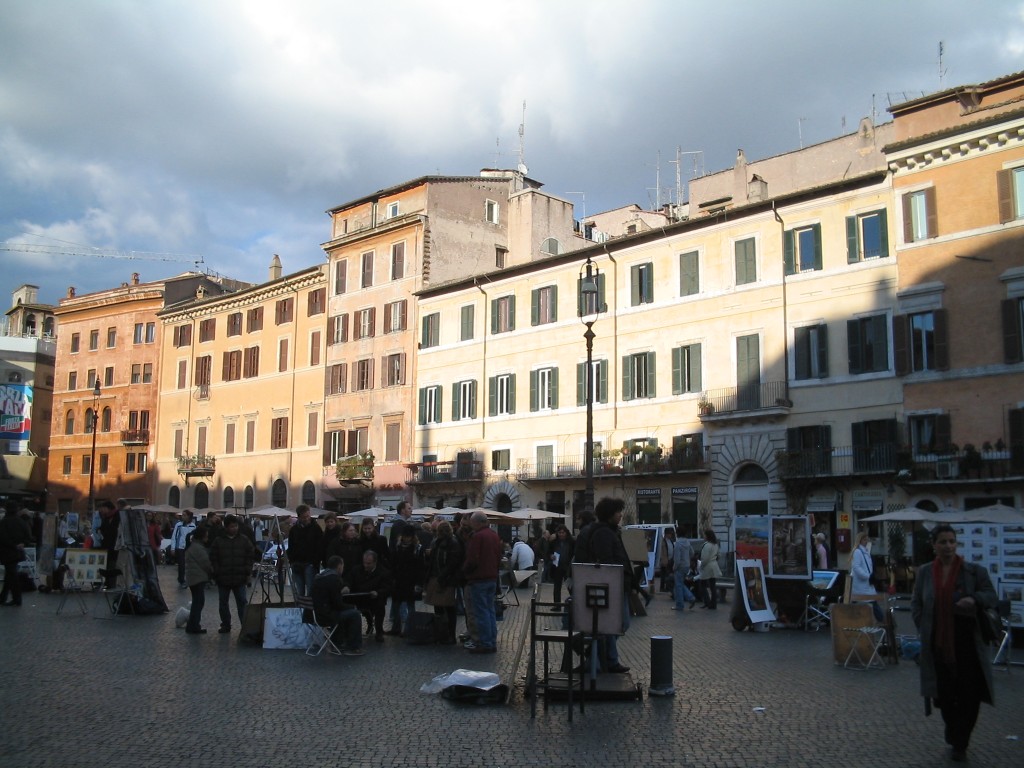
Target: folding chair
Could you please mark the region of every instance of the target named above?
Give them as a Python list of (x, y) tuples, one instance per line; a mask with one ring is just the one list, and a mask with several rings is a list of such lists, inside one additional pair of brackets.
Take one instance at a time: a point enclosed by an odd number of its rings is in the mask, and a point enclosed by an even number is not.
[(63, 585), (61, 598), (56, 612), (57, 616), (61, 614), (70, 594), (74, 593), (75, 597), (78, 602), (80, 610), (83, 615), (88, 612), (84, 599), (81, 593), (82, 587), (75, 578), (73, 569), (69, 568), (67, 564), (61, 564), (58, 569), (63, 576)]
[(993, 656), (992, 662), (993, 666), (1000, 664), (1004, 665), (1005, 670), (1009, 673), (1011, 664), (1010, 654), (1012, 646), (1011, 626), (1010, 621), (1011, 602), (1008, 600), (998, 600), (996, 607), (997, 612), (1000, 618), (1003, 634), (1002, 638)]
[(318, 656), (326, 649), (328, 653), (341, 656), (341, 652), (333, 641), (332, 635), (338, 624), (332, 625), (320, 622), (317, 617), (312, 598), (308, 596), (295, 596), (296, 605), (302, 612), (302, 623), (308, 627), (309, 633), (309, 643), (305, 653), (310, 656)]
[[(119, 568), (98, 569), (98, 574), (103, 580), (98, 590), (105, 599), (109, 615), (94, 617), (111, 619), (117, 616), (121, 611), (122, 602), (127, 601), (128, 613), (135, 615), (135, 607), (132, 602), (124, 571)], [(111, 587), (104, 586), (109, 577), (114, 579), (115, 585)]]

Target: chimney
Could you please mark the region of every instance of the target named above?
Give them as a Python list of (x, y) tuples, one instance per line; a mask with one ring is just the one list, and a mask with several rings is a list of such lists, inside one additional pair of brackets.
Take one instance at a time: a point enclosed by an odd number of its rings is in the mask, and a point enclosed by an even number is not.
[(76, 293), (75, 288), (76, 287), (72, 286), (68, 288), (67, 294), (67, 298), (74, 298)]
[(140, 279), (140, 275), (138, 272), (134, 272), (133, 274), (132, 272), (132, 285), (139, 285)]
[(280, 279), (282, 275), (282, 266), (280, 258), (277, 254), (274, 254), (273, 258), (270, 263), (269, 272), (269, 280), (272, 281)]

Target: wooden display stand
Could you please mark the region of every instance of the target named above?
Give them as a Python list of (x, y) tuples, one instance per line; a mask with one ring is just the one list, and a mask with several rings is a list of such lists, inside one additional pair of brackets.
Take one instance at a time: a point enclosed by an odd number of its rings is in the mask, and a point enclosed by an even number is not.
[[(860, 603), (851, 604), (835, 603), (829, 607), (834, 662), (838, 665), (844, 665), (850, 653), (852, 645), (850, 637), (844, 632), (844, 628), (853, 627), (872, 626), (876, 624), (871, 605)], [(871, 649), (866, 638), (856, 638), (859, 645), (858, 650), (866, 658), (871, 655)]]

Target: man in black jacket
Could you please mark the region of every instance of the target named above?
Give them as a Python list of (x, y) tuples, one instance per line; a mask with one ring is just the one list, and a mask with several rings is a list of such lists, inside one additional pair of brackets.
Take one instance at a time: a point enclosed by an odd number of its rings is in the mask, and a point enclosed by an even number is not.
[(358, 607), (370, 626), (366, 634), (374, 631), (376, 642), (382, 642), (384, 638), (383, 622), (386, 602), (392, 586), (392, 575), (380, 562), (375, 551), (369, 550), (363, 553), (362, 567), (356, 569), (351, 578), (351, 591), (356, 594), (365, 593), (358, 597), (353, 597), (352, 601)]
[(231, 632), (230, 596), (234, 595), (240, 626), (243, 622), (247, 600), (246, 587), (251, 577), (255, 551), (253, 544), (248, 537), (240, 535), (238, 518), (234, 515), (227, 515), (224, 521), (224, 534), (210, 543), (210, 557), (219, 591), (219, 606), (221, 625), (219, 632), (225, 634)]
[[(17, 607), (22, 606), (22, 593), (18, 570), (18, 565), (24, 557), (25, 547), (33, 542), (29, 526), (17, 513), (16, 507), (12, 506), (0, 522), (0, 562), (5, 570), (4, 582), (0, 599), (0, 605), (9, 605)], [(7, 597), (10, 592), (13, 601), (7, 604)]]
[(362, 620), (358, 609), (346, 602), (344, 597), (350, 590), (343, 581), (344, 561), (340, 556), (335, 555), (328, 558), (325, 569), (314, 578), (310, 590), (317, 621), (323, 624), (336, 626), (332, 635), (332, 640), (345, 656), (363, 656), (361, 631)]
[[(634, 588), (633, 567), (621, 538), (620, 524), (625, 503), (620, 499), (605, 497), (598, 502), (595, 508), (596, 522), (593, 527), (590, 537), (590, 548), (593, 561), (597, 563), (622, 566), (623, 582), (622, 608), (623, 616), (623, 634), (630, 626), (628, 595)], [(627, 673), (630, 669), (620, 663), (617, 648), (617, 636), (609, 635), (604, 638), (606, 647), (607, 672), (616, 673)]]
[(314, 575), (318, 572), (323, 548), (323, 534), (318, 524), (314, 523), (308, 505), (302, 504), (296, 508), (297, 522), (289, 531), (287, 552), (292, 574), (292, 587), (294, 595), (303, 596), (309, 595)]

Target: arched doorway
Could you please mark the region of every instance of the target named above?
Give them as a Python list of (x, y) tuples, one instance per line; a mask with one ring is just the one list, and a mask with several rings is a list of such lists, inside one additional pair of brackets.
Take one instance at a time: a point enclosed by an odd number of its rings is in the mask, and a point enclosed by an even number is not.
[(194, 506), (198, 509), (205, 509), (209, 508), (209, 488), (204, 482), (200, 482), (195, 486), (194, 495)]
[(751, 515), (768, 515), (769, 508), (768, 476), (764, 469), (752, 462), (741, 466), (735, 476), (733, 483), (734, 511), (736, 516)]
[(168, 489), (168, 505), (175, 508), (180, 508), (180, 488), (173, 486)]
[(271, 504), (278, 507), (287, 508), (287, 485), (282, 479), (278, 479), (273, 482), (271, 493)]
[(230, 508), (234, 507), (235, 501), (234, 487), (226, 486), (223, 492), (223, 506), (226, 508)]
[(254, 505), (254, 488), (250, 485), (245, 487), (244, 494), (244, 509), (251, 509)]
[(314, 483), (308, 480), (303, 483), (301, 493), (302, 503), (312, 507), (316, 505), (316, 489)]

